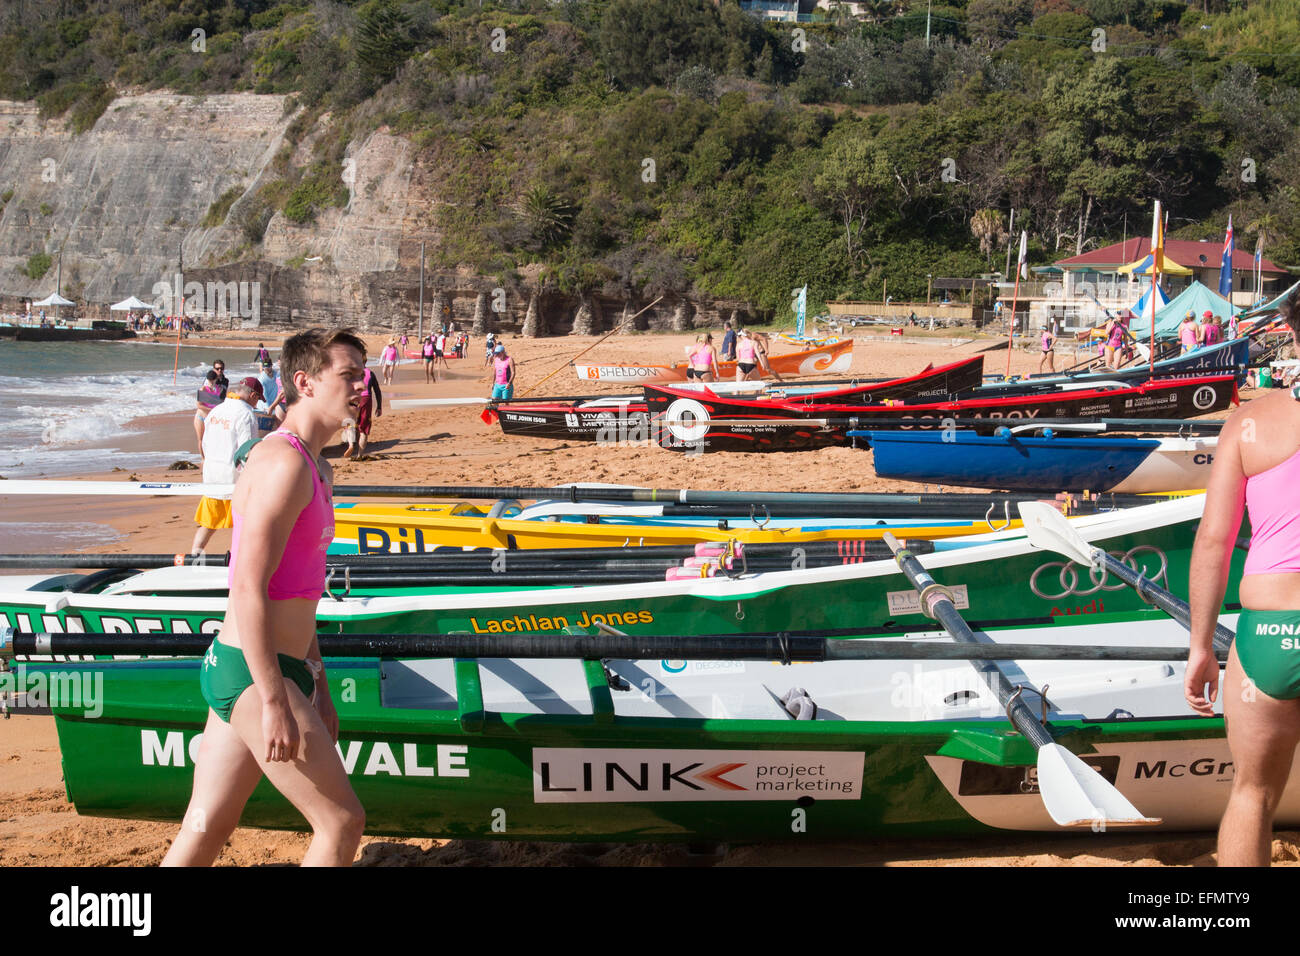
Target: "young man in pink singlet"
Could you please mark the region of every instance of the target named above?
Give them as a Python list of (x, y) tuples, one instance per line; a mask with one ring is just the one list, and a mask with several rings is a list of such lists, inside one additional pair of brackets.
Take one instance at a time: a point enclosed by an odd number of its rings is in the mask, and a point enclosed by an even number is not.
[(326, 551), (333, 536), (332, 471), (320, 454), (346, 421), (357, 417), (364, 371), (364, 345), (350, 330), (309, 330), (287, 339), (280, 357), (287, 411), (283, 427), (257, 444), (236, 484), (233, 505), (235, 522), (226, 617), (202, 664), (200, 687), (210, 708), (195, 768), (192, 797), (180, 830), (162, 865), (212, 865), (237, 823), (246, 802), (263, 775), (306, 817), (315, 833), (303, 865), (349, 865), (354, 859), (366, 819), (336, 750), (339, 720), (330, 696), (316, 636), (316, 606), (324, 588)]

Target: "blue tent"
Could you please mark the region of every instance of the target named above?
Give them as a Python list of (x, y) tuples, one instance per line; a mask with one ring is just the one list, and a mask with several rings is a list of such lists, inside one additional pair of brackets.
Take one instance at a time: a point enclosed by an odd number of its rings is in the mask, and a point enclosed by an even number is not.
[[(1193, 281), (1189, 287), (1156, 312), (1156, 337), (1160, 339), (1177, 338), (1179, 325), (1188, 311), (1198, 318), (1208, 310), (1226, 320), (1232, 315), (1241, 311), (1208, 287), (1198, 281)], [(1149, 337), (1151, 328), (1149, 319), (1139, 313), (1130, 325), (1130, 332), (1141, 342)]]

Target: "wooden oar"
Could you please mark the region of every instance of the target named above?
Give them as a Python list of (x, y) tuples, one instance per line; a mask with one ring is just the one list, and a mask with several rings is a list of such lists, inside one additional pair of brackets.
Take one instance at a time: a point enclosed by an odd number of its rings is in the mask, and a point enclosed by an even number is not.
[[(1045, 660), (1186, 661), (1185, 647), (1095, 647), (1073, 644), (957, 644), (925, 640), (849, 639), (803, 636), (797, 633), (741, 635), (577, 635), (550, 633), (420, 635), (404, 634), (318, 635), (319, 647), (326, 658), (507, 658), (659, 660), (748, 660), (790, 662), (901, 660), (994, 660), (998, 659)], [(0, 658), (58, 655), (138, 655), (190, 657), (202, 656), (212, 641), (212, 636), (144, 632), (28, 633), (0, 625)]]
[[(1006, 710), (1013, 725), (1036, 748), (1039, 790), (1048, 813), (1058, 825), (1068, 827), (1093, 826), (1137, 826), (1158, 824), (1161, 819), (1145, 817), (1113, 786), (1076, 756), (1055, 741), (1046, 727), (1031, 711), (996, 660), (1016, 660), (1015, 647), (991, 645), (999, 649), (997, 658), (975, 667), (986, 684)], [(954, 641), (973, 646), (981, 645), (953, 604), (950, 593), (933, 579), (916, 558), (904, 548), (887, 532), (883, 538), (894, 550), (897, 563), (919, 594), (923, 612), (940, 622)]]
[[(1191, 627), (1190, 606), (1171, 592), (1147, 579), (1144, 575), (1103, 550), (1088, 543), (1064, 517), (1049, 506), (1039, 502), (1021, 502), (1019, 506), (1026, 535), (1032, 546), (1062, 554), (1098, 574), (1110, 573), (1134, 588), (1143, 599), (1164, 611), (1190, 631)], [(1234, 638), (1234, 633), (1222, 624), (1216, 624), (1213, 640), (1215, 650), (1224, 658)]]

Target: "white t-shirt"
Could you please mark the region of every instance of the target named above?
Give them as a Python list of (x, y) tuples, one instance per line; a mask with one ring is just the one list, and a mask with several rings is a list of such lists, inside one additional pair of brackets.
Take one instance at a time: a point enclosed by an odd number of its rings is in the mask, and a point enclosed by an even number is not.
[[(236, 452), (243, 443), (257, 436), (257, 415), (243, 399), (227, 398), (206, 417), (203, 444), (204, 455), (203, 478), (204, 483), (233, 483), (237, 477), (233, 459)], [(220, 497), (229, 499), (228, 495)]]

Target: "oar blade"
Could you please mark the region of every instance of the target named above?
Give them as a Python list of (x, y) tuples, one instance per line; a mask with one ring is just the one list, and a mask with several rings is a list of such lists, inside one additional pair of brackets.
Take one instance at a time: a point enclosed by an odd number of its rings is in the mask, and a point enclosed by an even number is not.
[(1026, 501), (1018, 503), (1024, 530), (1032, 546), (1066, 555), (1083, 566), (1091, 566), (1093, 549), (1055, 508), (1043, 502)]
[(1038, 750), (1038, 782), (1041, 795), (1048, 813), (1057, 824), (1064, 827), (1088, 827), (1100, 832), (1113, 827), (1151, 826), (1161, 823), (1161, 818), (1146, 817), (1112, 785), (1074, 754), (1058, 744), (1048, 744)]

